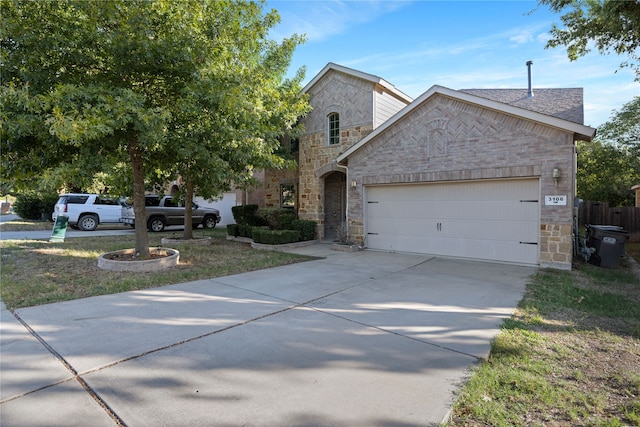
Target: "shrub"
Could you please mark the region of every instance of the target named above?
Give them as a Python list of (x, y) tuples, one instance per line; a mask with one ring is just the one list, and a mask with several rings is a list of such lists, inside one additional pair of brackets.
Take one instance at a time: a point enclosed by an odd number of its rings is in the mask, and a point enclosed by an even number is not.
[(23, 219), (40, 220), (44, 215), (47, 219), (51, 219), (51, 215), (54, 210), (55, 203), (58, 199), (58, 195), (52, 194), (20, 194), (16, 196), (14, 207), (15, 212)]
[(264, 221), (256, 215), (258, 209), (258, 205), (254, 204), (235, 206), (231, 208), (232, 212), (235, 222), (239, 225), (245, 225), (256, 226), (267, 225), (262, 223)]
[(293, 243), (299, 241), (299, 237), (300, 235), (298, 230), (272, 230), (261, 228), (254, 228), (253, 233), (253, 240), (257, 243), (275, 245)]
[(289, 230), (293, 229), (292, 222), (296, 220), (296, 214), (293, 210), (284, 208), (262, 208), (257, 213), (258, 217), (262, 218), (271, 230)]
[(238, 224), (238, 236), (243, 237), (252, 238), (252, 230), (253, 226), (245, 224)]
[(292, 228), (299, 231), (301, 240), (304, 241), (312, 240), (316, 238), (316, 233), (317, 223), (313, 221), (309, 220), (296, 220), (292, 222)]
[(227, 234), (231, 236), (238, 237), (239, 235), (239, 228), (238, 224), (228, 224), (227, 227)]

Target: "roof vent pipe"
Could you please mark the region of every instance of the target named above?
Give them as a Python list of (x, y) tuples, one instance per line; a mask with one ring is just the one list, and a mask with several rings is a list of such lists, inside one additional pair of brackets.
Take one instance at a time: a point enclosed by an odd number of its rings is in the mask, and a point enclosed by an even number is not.
[(533, 61), (530, 60), (526, 62), (526, 63), (528, 70), (528, 92), (527, 97), (529, 98), (533, 98), (534, 96), (532, 88), (531, 65), (532, 67)]

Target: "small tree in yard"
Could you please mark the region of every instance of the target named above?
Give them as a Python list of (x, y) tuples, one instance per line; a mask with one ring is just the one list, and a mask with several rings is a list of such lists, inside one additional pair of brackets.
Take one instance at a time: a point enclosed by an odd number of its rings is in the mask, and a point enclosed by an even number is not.
[[(277, 12), (261, 13), (264, 3), (211, 0), (161, 1), (3, 1), (0, 17), (3, 32), (0, 38), (3, 109), (1, 119), (2, 181), (10, 182), (12, 176), (37, 174), (43, 169), (73, 161), (76, 167), (90, 167), (96, 155), (104, 157), (114, 166), (126, 160), (130, 166), (136, 222), (136, 251), (143, 258), (150, 256), (144, 209), (145, 178), (152, 171), (178, 171), (186, 180), (187, 194), (196, 189), (205, 197), (216, 197), (231, 180), (241, 181), (247, 178), (254, 167), (285, 166), (284, 162), (275, 155), (275, 128), (285, 132), (308, 107), (299, 93), (301, 73), (292, 81), (282, 81), (294, 47), (302, 41), (296, 36), (279, 43), (266, 40), (267, 31), (278, 22)], [(186, 196), (189, 212), (192, 193)]]

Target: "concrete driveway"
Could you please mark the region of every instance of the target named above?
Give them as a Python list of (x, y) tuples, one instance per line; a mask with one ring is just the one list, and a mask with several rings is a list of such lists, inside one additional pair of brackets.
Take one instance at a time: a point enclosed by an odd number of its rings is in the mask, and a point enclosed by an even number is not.
[(16, 310), (16, 317), (2, 307), (0, 418), (1, 426), (111, 426), (119, 424), (134, 426), (412, 426), (436, 425), (446, 418), (457, 389), (475, 363), (488, 355), (491, 340), (498, 332), (502, 320), (511, 315), (534, 268), (411, 255), (367, 251), (355, 253), (331, 252), (328, 245), (318, 244), (295, 251), (326, 258), (267, 270), (126, 293), (84, 299)]

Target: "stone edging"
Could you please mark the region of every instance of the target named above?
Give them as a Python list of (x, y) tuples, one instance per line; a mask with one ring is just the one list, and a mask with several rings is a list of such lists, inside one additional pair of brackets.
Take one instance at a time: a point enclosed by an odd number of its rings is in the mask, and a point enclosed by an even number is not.
[(252, 239), (245, 237), (238, 237), (227, 235), (227, 240), (245, 243), (250, 243), (252, 248), (261, 250), (284, 251), (301, 247), (309, 246), (320, 242), (316, 240), (303, 241), (286, 244), (273, 245), (256, 243)]
[(337, 244), (335, 243), (331, 245), (331, 249), (336, 251), (349, 252), (358, 252), (364, 250), (364, 247), (357, 245), (349, 245)]
[(296, 242), (287, 244), (272, 245), (256, 243), (251, 241), (251, 247), (255, 249), (261, 250), (284, 251), (289, 250), (287, 249), (292, 249), (309, 246), (315, 244), (319, 242), (318, 240), (311, 240), (307, 241)]
[[(111, 271), (149, 272), (161, 271), (177, 265), (179, 261), (179, 251), (169, 248), (151, 248), (150, 251), (165, 251), (171, 253), (171, 255), (165, 257), (146, 260), (134, 261), (124, 261), (112, 260), (105, 257), (106, 255), (113, 254), (113, 252), (102, 254), (98, 257), (98, 267), (104, 270)], [(120, 251), (116, 251), (116, 253), (131, 253), (135, 249), (127, 249)]]

